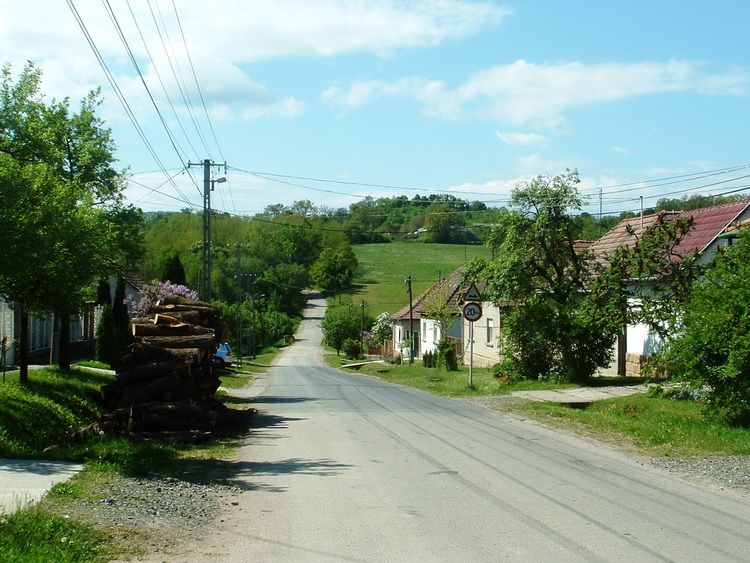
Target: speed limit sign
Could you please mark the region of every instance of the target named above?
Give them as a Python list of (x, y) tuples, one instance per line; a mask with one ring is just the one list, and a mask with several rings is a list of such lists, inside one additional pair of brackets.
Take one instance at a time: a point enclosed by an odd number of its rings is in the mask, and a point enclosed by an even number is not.
[(463, 311), (463, 317), (468, 321), (473, 323), (478, 320), (482, 317), (482, 309), (479, 303), (469, 302), (464, 306)]

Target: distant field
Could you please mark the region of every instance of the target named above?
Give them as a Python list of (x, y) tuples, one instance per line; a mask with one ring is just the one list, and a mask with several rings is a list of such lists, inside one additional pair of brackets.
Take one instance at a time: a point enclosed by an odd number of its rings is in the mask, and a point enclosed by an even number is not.
[[(404, 282), (406, 277), (411, 276), (413, 296), (416, 297), (441, 277), (447, 277), (457, 268), (476, 256), (490, 259), (490, 250), (482, 245), (452, 245), (430, 244), (405, 241), (380, 244), (354, 245), (353, 249), (360, 263), (360, 271), (355, 281), (355, 290), (350, 299), (356, 304), (364, 301), (369, 312), (375, 316), (384, 311), (392, 314), (408, 303), (407, 287)], [(347, 299), (346, 295), (342, 297), (342, 301)]]

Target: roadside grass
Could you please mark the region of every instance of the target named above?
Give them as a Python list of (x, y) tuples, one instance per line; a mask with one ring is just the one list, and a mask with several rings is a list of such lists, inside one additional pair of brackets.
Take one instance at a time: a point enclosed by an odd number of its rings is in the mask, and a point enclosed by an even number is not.
[[(102, 412), (97, 400), (100, 386), (111, 381), (112, 376), (76, 367), (66, 374), (52, 367), (29, 371), (29, 385), (23, 385), (18, 382), (18, 372), (9, 372), (4, 384), (0, 385), (0, 457), (33, 458), (42, 456), (44, 449), (57, 444), (71, 445), (71, 433), (97, 419)], [(61, 447), (43, 457), (57, 459), (70, 459), (69, 453)]]
[(638, 394), (621, 398), (595, 402), (584, 409), (576, 409), (552, 403), (534, 402), (508, 405), (503, 408), (553, 426), (565, 428), (596, 439), (625, 447), (651, 457), (673, 457), (750, 455), (750, 430), (725, 426), (705, 416), (702, 403)]
[(7, 562), (44, 563), (51, 562), (99, 562), (110, 561), (122, 551), (118, 542), (112, 540), (108, 534), (85, 523), (57, 516), (37, 507), (31, 507), (22, 509), (10, 515), (0, 516), (0, 559)]
[[(101, 386), (112, 381), (114, 375), (76, 367), (65, 373), (53, 367), (31, 370), (29, 385), (20, 385), (17, 372), (8, 372), (5, 383), (0, 383), (0, 457), (78, 461), (84, 463), (84, 470), (68, 481), (54, 486), (40, 504), (0, 517), (0, 561), (110, 561), (112, 554), (135, 553), (138, 549), (138, 532), (121, 534), (97, 529), (96, 522), (83, 522), (64, 517), (65, 507), (79, 499), (90, 497), (97, 484), (111, 475), (145, 475), (154, 474), (196, 482), (210, 482), (224, 477), (220, 462), (231, 460), (234, 450), (247, 431), (246, 424), (221, 429), (210, 442), (199, 444), (188, 444), (172, 441), (134, 441), (120, 435), (104, 434), (80, 442), (72, 441), (72, 433), (98, 419), (103, 410), (99, 400)], [(238, 383), (247, 384), (253, 379), (250, 373), (237, 374)], [(270, 362), (274, 352), (270, 351), (261, 360)], [(246, 403), (237, 408), (247, 409)]]
[[(568, 387), (573, 385), (539, 381), (523, 381), (512, 384), (504, 383), (495, 378), (488, 368), (473, 368), (472, 373), (472, 387), (469, 386), (469, 367), (460, 365), (458, 371), (448, 371), (443, 368), (424, 368), (420, 359), (413, 364), (368, 363), (358, 368), (347, 368), (343, 371), (369, 376), (374, 376), (386, 381), (411, 387), (448, 397), (460, 397), (490, 395), (505, 395), (514, 391), (529, 390), (556, 389)], [(329, 367), (340, 368), (345, 364), (354, 362), (341, 356), (337, 357), (335, 352), (323, 355)]]
[(423, 243), (415, 241), (394, 241), (389, 243), (376, 244), (354, 245), (353, 249), (359, 262), (359, 271), (354, 282), (355, 286), (352, 292), (339, 298), (343, 302), (366, 303), (367, 309), (375, 316), (384, 311), (393, 313), (408, 303), (408, 293), (404, 282), (406, 277), (411, 276), (413, 297), (417, 297), (442, 277), (447, 277), (457, 268), (463, 265), (474, 257), (491, 258), (491, 251), (485, 245), (454, 245)]

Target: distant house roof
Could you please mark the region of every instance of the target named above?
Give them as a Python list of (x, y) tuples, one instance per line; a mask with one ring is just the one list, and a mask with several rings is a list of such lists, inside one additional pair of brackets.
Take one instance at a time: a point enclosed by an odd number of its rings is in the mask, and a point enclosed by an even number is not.
[(654, 214), (630, 218), (624, 220), (594, 243), (590, 248), (596, 259), (602, 262), (606, 262), (606, 257), (620, 247), (633, 247), (636, 242), (636, 237), (631, 234), (631, 230), (637, 234), (654, 226), (657, 222), (673, 220), (678, 217), (691, 217), (694, 221), (694, 227), (675, 249), (677, 254), (684, 257), (693, 252), (702, 252), (750, 207), (750, 199), (737, 201), (693, 210), (681, 211), (664, 211)]
[(658, 222), (673, 219), (680, 215), (678, 212), (667, 212), (663, 211), (659, 213), (625, 219), (591, 245), (590, 250), (598, 261), (602, 262), (606, 262), (606, 257), (620, 247), (634, 247), (637, 239), (630, 232), (639, 233), (650, 228)]
[(739, 201), (681, 212), (680, 217), (692, 217), (695, 222), (694, 228), (676, 249), (680, 255), (685, 256), (695, 251), (699, 253), (704, 251), (712, 242), (738, 219), (744, 211), (750, 207), (750, 198)]
[[(425, 305), (432, 294), (442, 288), (447, 288), (447, 297), (449, 306), (455, 307), (457, 312), (464, 293), (467, 287), (461, 285), (461, 276), (464, 269), (465, 268), (461, 267), (456, 270), (447, 278), (440, 283), (434, 284), (412, 301), (412, 315), (415, 320), (423, 317), (425, 310)], [(399, 321), (408, 320), (410, 315), (410, 308), (408, 304), (390, 317), (392, 320)]]

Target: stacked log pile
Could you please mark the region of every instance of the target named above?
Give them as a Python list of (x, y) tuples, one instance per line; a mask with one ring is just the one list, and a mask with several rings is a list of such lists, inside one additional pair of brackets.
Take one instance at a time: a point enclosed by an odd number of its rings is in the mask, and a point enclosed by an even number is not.
[(115, 367), (115, 382), (100, 388), (107, 410), (98, 422), (77, 432), (76, 436), (80, 438), (103, 432), (114, 432), (128, 434), (142, 438), (175, 438), (194, 441), (209, 438), (216, 427), (232, 418), (230, 410), (215, 398), (215, 393), (221, 383), (213, 356), (218, 343), (225, 340), (227, 325), (221, 322), (219, 308), (203, 302), (172, 296), (158, 302), (151, 309), (147, 317), (132, 319), (132, 330), (134, 341), (130, 353), (125, 356), (121, 365)]

